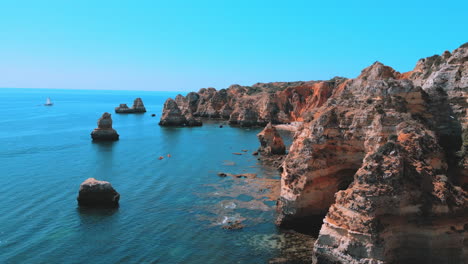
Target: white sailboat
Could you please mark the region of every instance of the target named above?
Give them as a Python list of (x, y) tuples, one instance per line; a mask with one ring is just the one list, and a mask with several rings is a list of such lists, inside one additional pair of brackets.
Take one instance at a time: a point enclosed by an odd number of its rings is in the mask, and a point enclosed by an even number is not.
[(49, 97), (48, 97), (45, 104), (43, 105), (48, 106), (52, 106), (53, 104), (50, 99)]

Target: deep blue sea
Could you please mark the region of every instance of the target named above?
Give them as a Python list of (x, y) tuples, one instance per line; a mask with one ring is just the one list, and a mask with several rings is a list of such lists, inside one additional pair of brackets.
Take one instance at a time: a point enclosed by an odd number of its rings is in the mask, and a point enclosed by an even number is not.
[[(256, 135), (261, 129), (249, 129), (226, 126), (219, 128), (219, 122), (205, 123), (202, 127), (188, 128), (166, 128), (158, 126), (164, 100), (177, 94), (172, 92), (109, 91), (33, 89), (0, 89), (0, 263), (270, 263), (301, 263), (290, 256), (297, 254), (307, 254), (300, 246), (310, 246), (311, 241), (295, 233), (277, 229), (274, 224), (275, 193), (279, 186), (279, 173), (276, 169), (262, 164), (251, 153), (259, 147)], [(76, 199), (80, 184), (89, 177), (111, 182), (121, 196), (119, 209), (114, 210), (86, 210), (78, 208)], [(120, 140), (112, 143), (92, 143), (90, 133), (97, 125), (97, 119), (106, 111), (112, 113), (113, 126), (120, 135)], [(131, 105), (136, 97), (142, 98), (148, 112), (144, 114), (115, 114), (113, 109), (121, 103)], [(217, 172), (238, 173), (257, 173), (256, 179), (241, 179), (217, 176)], [(220, 227), (230, 220), (241, 220), (246, 227), (240, 230), (226, 230)], [(43, 106), (48, 96), (54, 104), (50, 107)], [(164, 160), (158, 160), (158, 156), (165, 156)], [(233, 155), (239, 151), (244, 155)]]

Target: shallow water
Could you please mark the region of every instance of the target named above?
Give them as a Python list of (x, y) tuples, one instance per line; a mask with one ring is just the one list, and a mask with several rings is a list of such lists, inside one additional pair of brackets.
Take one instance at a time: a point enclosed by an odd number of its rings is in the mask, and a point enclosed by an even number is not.
[[(226, 126), (222, 128), (215, 122), (194, 128), (164, 128), (157, 125), (165, 99), (177, 93), (159, 92), (61, 90), (33, 89), (0, 89), (0, 168), (0, 263), (255, 263), (277, 262), (288, 255), (292, 251), (304, 253), (304, 249), (296, 248), (298, 244), (310, 243), (310, 239), (295, 236), (274, 227), (274, 193), (278, 185), (279, 173), (273, 168), (262, 166), (251, 153), (259, 146), (256, 135), (261, 129), (245, 129)], [(110, 181), (121, 195), (120, 206), (117, 210), (94, 210), (78, 209), (76, 199), (80, 183), (90, 177)], [(113, 143), (92, 143), (90, 134), (101, 114), (106, 111), (112, 113), (114, 127), (120, 135), (120, 140)], [(131, 105), (135, 97), (142, 97), (148, 112), (144, 114), (119, 115), (112, 111), (120, 103)], [(241, 179), (217, 176), (217, 172), (236, 173), (257, 173), (256, 179)], [(245, 227), (241, 230), (225, 230), (220, 227), (230, 220), (241, 220)], [(51, 98), (55, 105), (51, 107), (42, 106), (47, 96)], [(158, 156), (165, 156), (164, 160), (158, 160)], [(232, 155), (240, 151), (244, 155)]]

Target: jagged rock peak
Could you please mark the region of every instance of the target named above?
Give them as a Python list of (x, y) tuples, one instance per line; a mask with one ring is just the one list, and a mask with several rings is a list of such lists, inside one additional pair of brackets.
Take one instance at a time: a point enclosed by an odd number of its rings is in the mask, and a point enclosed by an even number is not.
[(396, 71), (392, 68), (381, 63), (377, 61), (370, 66), (362, 70), (360, 75), (359, 75), (358, 79), (369, 80), (385, 80), (391, 78), (396, 79), (399, 77), (400, 73)]
[[(176, 101), (169, 97), (164, 104), (163, 113), (159, 123), (159, 125), (164, 126), (201, 126), (202, 122), (194, 117), (189, 109), (185, 109), (185, 113), (180, 109)], [(176, 100), (181, 101), (185, 101), (185, 99), (182, 95), (176, 97)]]

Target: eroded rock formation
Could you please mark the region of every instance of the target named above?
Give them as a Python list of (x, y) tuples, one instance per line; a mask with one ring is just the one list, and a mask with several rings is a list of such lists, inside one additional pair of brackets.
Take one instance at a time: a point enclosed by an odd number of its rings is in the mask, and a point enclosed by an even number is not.
[[(277, 205), (277, 225), (312, 230), (319, 234), (314, 247), (314, 261), (320, 263), (468, 263), (468, 257), (468, 85), (468, 43), (453, 51), (419, 60), (414, 70), (402, 74), (378, 62), (364, 69), (356, 79), (335, 78), (329, 81), (256, 84), (250, 87), (237, 85), (217, 91), (211, 87), (185, 96), (178, 95), (172, 105), (168, 105), (165, 109), (178, 109), (176, 117), (182, 119), (188, 116), (226, 119), (232, 125), (253, 126), (301, 121), (288, 154), (282, 163), (281, 190)], [(264, 150), (272, 143), (262, 133)], [(172, 120), (170, 114), (164, 120)]]
[(297, 132), (283, 167), (277, 224), (284, 226), (312, 225), (314, 216), (320, 218), (326, 215), (314, 248), (316, 262), (325, 263), (466, 263), (468, 256), (466, 243), (468, 236), (468, 197), (466, 191), (456, 185), (467, 186), (466, 138), (467, 118), (466, 114), (468, 81), (468, 45), (466, 44), (453, 52), (420, 60), (412, 72), (402, 74), (378, 62), (363, 70), (358, 78), (345, 81), (336, 87), (326, 102), (320, 107), (306, 107), (309, 117)]
[(181, 110), (177, 104), (173, 99), (169, 98), (165, 102), (162, 116), (160, 120), (159, 125), (164, 126), (201, 126), (202, 122), (194, 117), (191, 113), (184, 114)]
[(136, 98), (134, 101), (133, 105), (130, 109), (127, 105), (128, 104), (120, 104), (119, 107), (116, 107), (115, 110), (116, 113), (142, 113), (146, 112), (146, 109), (141, 98)]
[(117, 207), (120, 199), (120, 195), (112, 186), (109, 182), (105, 181), (99, 181), (93, 178), (89, 178), (80, 185), (79, 193), (77, 199), (79, 206), (96, 207)]
[[(336, 87), (346, 79), (338, 77), (328, 81), (292, 82), (258, 83), (251, 86), (232, 85), (226, 89), (217, 90), (213, 88), (200, 89), (198, 93), (193, 92), (189, 93), (185, 96), (179, 95), (175, 98), (175, 105), (171, 103), (164, 107), (163, 112), (172, 112), (176, 105), (180, 112), (178, 119), (193, 117), (196, 118), (210, 118), (228, 120), (231, 125), (237, 125), (246, 127), (253, 126), (264, 126), (270, 122), (275, 123), (285, 123), (293, 121), (303, 121), (306, 116), (308, 109), (320, 106), (325, 103)], [(171, 122), (172, 116), (161, 117), (161, 123), (180, 125), (180, 122)]]
[(282, 139), (280, 135), (274, 126), (270, 123), (267, 124), (267, 125), (257, 136), (259, 140), (261, 145), (258, 151), (264, 155), (282, 155), (286, 154), (286, 148)]
[(91, 134), (92, 139), (98, 141), (115, 141), (119, 139), (119, 135), (116, 131), (116, 130), (112, 128), (112, 121), (111, 114), (110, 114), (106, 112), (98, 119), (97, 125), (98, 123), (98, 128), (94, 129)]

